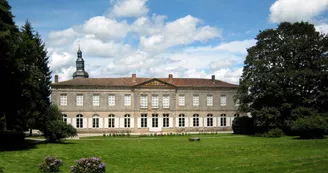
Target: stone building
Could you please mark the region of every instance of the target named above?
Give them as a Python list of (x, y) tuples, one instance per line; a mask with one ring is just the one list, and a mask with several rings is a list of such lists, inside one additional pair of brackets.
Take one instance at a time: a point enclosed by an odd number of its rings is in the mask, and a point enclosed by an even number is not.
[(237, 85), (232, 84), (215, 79), (214, 74), (211, 79), (191, 78), (176, 78), (170, 73), (167, 78), (144, 78), (138, 77), (133, 73), (131, 77), (109, 78), (90, 78), (84, 67), (84, 63), (81, 50), (77, 52), (76, 71), (73, 75), (73, 79), (65, 81), (58, 81), (58, 75), (55, 76), (55, 82), (51, 85), (52, 89), (52, 103), (57, 104), (62, 112), (64, 121), (73, 125), (80, 132), (90, 132), (113, 133), (125, 132), (136, 133), (158, 133), (211, 131), (230, 130), (233, 118), (239, 115), (236, 105), (234, 104), (233, 97), (236, 93)]

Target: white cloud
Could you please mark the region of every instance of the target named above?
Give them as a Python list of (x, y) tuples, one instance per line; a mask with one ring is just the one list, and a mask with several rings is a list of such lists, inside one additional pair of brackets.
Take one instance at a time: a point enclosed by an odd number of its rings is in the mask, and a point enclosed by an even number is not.
[(113, 0), (111, 2), (111, 4), (115, 4), (114, 5), (109, 14), (109, 16), (116, 17), (134, 17), (145, 16), (148, 12), (149, 11), (146, 5), (147, 0), (117, 0), (113, 1)]
[(239, 82), (240, 76), (241, 78), (243, 68), (240, 68), (233, 71), (233, 70), (226, 68), (222, 69), (221, 69), (214, 72), (214, 74), (217, 80), (218, 79), (226, 82), (235, 83), (233, 84), (238, 84)]
[(84, 32), (88, 34), (92, 34), (96, 35), (94, 36), (103, 40), (112, 39), (117, 39), (124, 38), (128, 32), (129, 30), (129, 26), (126, 21), (122, 20), (124, 21), (119, 22), (114, 19), (110, 19), (103, 16), (98, 16), (92, 18), (85, 22), (83, 26)]
[(285, 21), (289, 22), (308, 21), (319, 15), (328, 9), (328, 0), (278, 0), (273, 4), (272, 4), (270, 8), (270, 12), (269, 21), (275, 23), (283, 22)]
[(72, 66), (75, 66), (75, 60), (76, 58), (71, 54), (67, 52), (54, 52), (51, 54), (50, 67), (53, 69), (51, 70), (57, 71), (58, 69), (65, 68)]
[(327, 34), (328, 34), (328, 24), (324, 23), (320, 24), (315, 26), (316, 30), (322, 33)]

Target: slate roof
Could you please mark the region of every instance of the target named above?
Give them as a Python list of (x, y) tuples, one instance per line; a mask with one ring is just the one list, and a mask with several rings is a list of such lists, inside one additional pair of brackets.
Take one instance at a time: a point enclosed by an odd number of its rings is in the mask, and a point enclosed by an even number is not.
[(123, 77), (119, 78), (77, 78), (65, 81), (53, 83), (50, 85), (55, 88), (66, 87), (82, 86), (87, 87), (87, 86), (102, 87), (131, 87), (138, 86), (138, 85), (156, 80), (160, 82), (167, 83), (179, 88), (180, 87), (196, 87), (203, 88), (201, 87), (208, 88), (236, 88), (238, 85), (233, 84), (221, 81), (221, 80), (204, 79), (200, 78), (144, 78), (136, 77), (134, 82), (132, 77)]

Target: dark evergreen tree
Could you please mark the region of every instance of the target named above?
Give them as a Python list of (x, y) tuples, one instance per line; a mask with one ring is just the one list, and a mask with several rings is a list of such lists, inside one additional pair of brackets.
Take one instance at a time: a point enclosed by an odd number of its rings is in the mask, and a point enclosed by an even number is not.
[(22, 123), (21, 119), (17, 114), (16, 103), (19, 99), (21, 92), (18, 84), (20, 80), (17, 75), (17, 68), (21, 62), (17, 59), (16, 53), (18, 38), (18, 34), (19, 32), (13, 20), (13, 16), (11, 12), (11, 8), (7, 1), (8, 0), (0, 0), (0, 69), (1, 91), (1, 98), (2, 96), (0, 107), (0, 130), (5, 128), (11, 130), (22, 130)]
[(328, 84), (328, 37), (325, 35), (316, 31), (313, 25), (306, 22), (302, 22), (292, 23), (284, 22), (279, 24), (278, 29), (268, 29), (259, 33), (256, 38), (257, 42), (256, 45), (248, 49), (248, 54), (244, 63), (244, 67), (236, 99), (240, 100), (240, 110), (246, 112), (251, 112), (256, 124), (267, 128), (280, 127), (289, 127), (291, 120), (291, 111), (298, 107), (308, 107), (316, 109), (322, 112), (326, 112), (328, 108)]

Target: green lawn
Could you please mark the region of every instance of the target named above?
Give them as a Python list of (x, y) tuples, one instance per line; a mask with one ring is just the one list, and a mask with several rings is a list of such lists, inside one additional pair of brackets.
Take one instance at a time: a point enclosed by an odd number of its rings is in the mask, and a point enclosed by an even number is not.
[(57, 156), (63, 160), (62, 172), (69, 172), (70, 166), (74, 164), (74, 160), (77, 160), (82, 157), (100, 157), (105, 163), (107, 172), (127, 173), (131, 172), (140, 173), (144, 172), (153, 173), (158, 173), (162, 172), (173, 173), (179, 172), (183, 173), (192, 172), (206, 173), (213, 172), (249, 172), (260, 173), (265, 172), (269, 173), (274, 172), (280, 173), (285, 172), (316, 172), (328, 172), (328, 139), (318, 140), (298, 140), (291, 137), (273, 138), (252, 137), (228, 134), (218, 134), (216, 135), (198, 135), (202, 138), (200, 142), (188, 142), (188, 136), (139, 137), (95, 137), (83, 138), (79, 140), (67, 140), (65, 144), (40, 144), (28, 149), (16, 151), (4, 151), (0, 152), (0, 167), (3, 167), (4, 173), (34, 173), (38, 172), (38, 164), (42, 161), (45, 156), (50, 155)]

